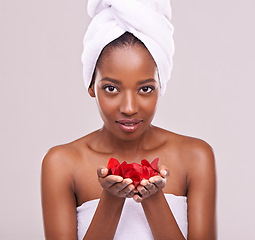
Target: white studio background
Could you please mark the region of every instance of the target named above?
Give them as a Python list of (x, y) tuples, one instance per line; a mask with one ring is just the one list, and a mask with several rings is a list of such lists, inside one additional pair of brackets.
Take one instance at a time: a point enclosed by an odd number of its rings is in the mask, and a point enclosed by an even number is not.
[[(0, 210), (0, 240), (12, 240), (16, 239), (37, 240), (43, 239), (43, 231), (40, 200), (40, 169), (42, 157), (50, 147), (72, 141), (100, 127), (102, 123), (93, 99), (89, 97), (83, 83), (80, 57), (82, 50), (82, 39), (89, 21), (86, 11), (87, 0), (68, 1), (32, 0), (0, 0), (0, 114), (0, 187), (1, 191)], [(255, 131), (254, 95), (255, 35), (254, 30), (255, 14), (255, 2), (251, 0), (180, 1), (172, 0), (173, 16), (176, 48), (172, 78), (165, 95), (161, 100), (154, 124), (175, 132), (205, 139), (215, 150), (218, 180), (218, 231), (220, 240), (252, 240), (255, 214), (254, 171), (255, 166), (252, 141)]]

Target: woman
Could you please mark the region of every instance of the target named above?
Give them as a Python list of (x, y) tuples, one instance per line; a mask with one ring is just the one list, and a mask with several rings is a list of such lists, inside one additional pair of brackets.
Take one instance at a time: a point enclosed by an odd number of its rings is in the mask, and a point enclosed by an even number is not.
[[(216, 239), (215, 226), (215, 204), (216, 188), (214, 156), (211, 147), (205, 142), (201, 140), (176, 134), (151, 125), (156, 109), (159, 96), (163, 91), (164, 77), (160, 63), (151, 49), (142, 41), (126, 30), (118, 37), (104, 46), (96, 60), (92, 79), (90, 78), (88, 91), (91, 97), (95, 98), (104, 124), (102, 128), (73, 142), (51, 148), (44, 158), (42, 166), (42, 200), (45, 234), (46, 239), (84, 239), (190, 239), (202, 240)], [(154, 158), (159, 158), (160, 171), (158, 175), (142, 181), (136, 188), (131, 179), (109, 174), (107, 163), (111, 157), (128, 163), (139, 162), (143, 159), (147, 159), (150, 163)], [(93, 1), (98, 3), (94, 9), (104, 9), (105, 5), (100, 5), (99, 1)], [(139, 1), (129, 1), (129, 5)]]

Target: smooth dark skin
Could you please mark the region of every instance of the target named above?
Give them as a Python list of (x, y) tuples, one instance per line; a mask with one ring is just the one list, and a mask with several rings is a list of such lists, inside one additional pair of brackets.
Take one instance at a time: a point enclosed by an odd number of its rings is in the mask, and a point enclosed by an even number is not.
[[(188, 204), (188, 240), (216, 240), (216, 216), (215, 212), (216, 186), (216, 180), (214, 156), (211, 147), (205, 142), (201, 140), (176, 134), (150, 125), (156, 110), (160, 89), (157, 69), (153, 60), (147, 49), (139, 45), (120, 48), (115, 48), (105, 55), (96, 70), (95, 84), (89, 90), (89, 94), (96, 99), (101, 116), (104, 122), (103, 128), (73, 142), (51, 148), (44, 158), (42, 166), (42, 202), (45, 234), (46, 240), (68, 240), (77, 239), (77, 230), (76, 207), (89, 200), (100, 198), (99, 205), (84, 239), (113, 239), (124, 203), (126, 197), (132, 197), (136, 201), (141, 203), (155, 239), (168, 240), (184, 239), (167, 203), (163, 193), (170, 193), (179, 196), (187, 196)], [(151, 162), (155, 158), (160, 157), (161, 175), (142, 181), (136, 190), (130, 179), (123, 179), (118, 176), (107, 176), (107, 164), (110, 157), (130, 163), (139, 162), (144, 158)], [(116, 124), (116, 120), (137, 118), (143, 120), (142, 124), (132, 133), (125, 132)], [(137, 191), (141, 193), (143, 197), (138, 196)]]

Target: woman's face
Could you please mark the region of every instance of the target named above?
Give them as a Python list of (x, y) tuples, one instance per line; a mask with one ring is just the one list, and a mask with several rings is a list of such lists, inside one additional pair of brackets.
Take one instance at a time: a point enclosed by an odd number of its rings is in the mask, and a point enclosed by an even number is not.
[(143, 134), (148, 129), (155, 114), (160, 88), (158, 73), (154, 60), (146, 48), (140, 45), (131, 46), (111, 49), (101, 56), (100, 63), (96, 69), (94, 85), (89, 90), (90, 95), (95, 97), (99, 108), (100, 114), (104, 122), (104, 129), (109, 131), (118, 138), (124, 140), (130, 140), (135, 139)]

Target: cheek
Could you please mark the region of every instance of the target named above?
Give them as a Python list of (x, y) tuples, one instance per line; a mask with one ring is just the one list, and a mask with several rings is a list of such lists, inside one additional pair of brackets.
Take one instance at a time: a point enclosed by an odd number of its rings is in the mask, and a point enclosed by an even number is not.
[(150, 117), (152, 116), (153, 117), (156, 111), (158, 100), (158, 98), (154, 98), (152, 99), (147, 99), (140, 102), (140, 110), (142, 111)]
[(100, 113), (106, 116), (110, 116), (115, 112), (116, 112), (117, 107), (116, 102), (117, 101), (113, 101), (113, 100), (106, 97), (104, 97), (101, 95), (100, 94), (97, 98), (97, 103)]

